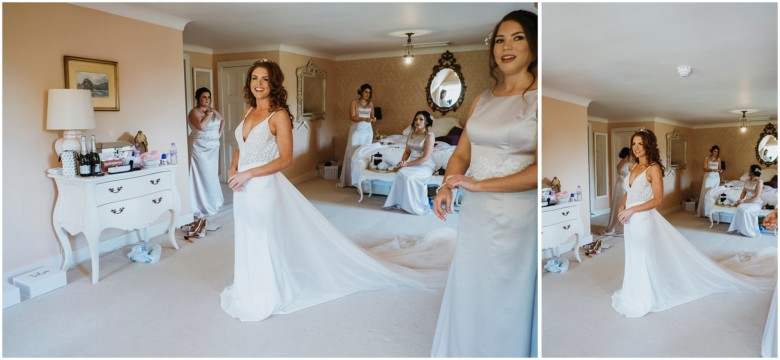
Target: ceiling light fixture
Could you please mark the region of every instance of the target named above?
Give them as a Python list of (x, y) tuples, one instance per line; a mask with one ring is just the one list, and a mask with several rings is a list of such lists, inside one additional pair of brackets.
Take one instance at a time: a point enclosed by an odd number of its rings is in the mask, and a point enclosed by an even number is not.
[(740, 130), (743, 133), (747, 131), (746, 118), (746, 114), (747, 110), (741, 110), (742, 114)]
[(408, 44), (404, 45), (405, 49), (405, 53), (403, 57), (405, 63), (407, 64), (411, 64), (414, 58), (413, 50), (413, 46), (411, 42), (411, 36), (415, 33), (406, 33), (407, 37), (407, 43)]

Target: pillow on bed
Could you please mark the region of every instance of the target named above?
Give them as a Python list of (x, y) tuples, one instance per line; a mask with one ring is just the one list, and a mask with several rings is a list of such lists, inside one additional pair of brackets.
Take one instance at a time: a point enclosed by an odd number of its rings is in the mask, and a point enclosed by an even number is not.
[(764, 185), (772, 187), (776, 189), (777, 187), (777, 183), (778, 179), (777, 175), (774, 175), (770, 181), (764, 183)]
[(462, 129), (462, 128), (457, 127), (453, 127), (449, 132), (447, 135), (438, 137), (435, 140), (445, 142), (451, 145), (456, 146), (458, 143), (463, 130)]

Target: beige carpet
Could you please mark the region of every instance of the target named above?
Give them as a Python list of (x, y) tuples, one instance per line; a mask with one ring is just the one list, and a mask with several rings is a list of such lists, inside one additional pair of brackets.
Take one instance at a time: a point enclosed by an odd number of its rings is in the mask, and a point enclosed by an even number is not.
[[(233, 211), (228, 207), (211, 220), (222, 227), (192, 244), (184, 241), (178, 233), (180, 250), (173, 250), (164, 235), (151, 240), (163, 246), (162, 260), (155, 264), (131, 263), (126, 257), (129, 247), (100, 256), (101, 280), (97, 285), (91, 285), (89, 260), (69, 270), (67, 286), (3, 310), (3, 357), (373, 357), (429, 357), (442, 291), (393, 290), (358, 293), (292, 314), (271, 317), (261, 322), (243, 323), (225, 314), (219, 306), (219, 293), (232, 282), (233, 260)], [(451, 216), (445, 224), (432, 215), (418, 216), (380, 209), (385, 197), (375, 196), (358, 205), (355, 188), (343, 189), (335, 187), (335, 182), (318, 179), (301, 184), (300, 189), (333, 223), (352, 239), (366, 247), (401, 234), (421, 234), (440, 226), (456, 227), (457, 215)]]
[[(641, 318), (624, 318), (611, 308), (611, 296), (622, 284), (624, 258), (623, 237), (608, 237), (605, 241), (614, 246), (589, 259), (581, 252), (583, 263), (577, 263), (572, 253), (564, 254), (571, 261), (568, 272), (559, 274), (542, 272), (542, 357), (760, 357), (761, 341), (772, 293), (728, 293), (712, 295), (662, 312), (649, 314)], [(709, 221), (685, 212), (679, 212), (666, 216), (668, 220), (702, 251), (714, 259), (722, 259), (738, 251), (749, 251), (768, 246), (776, 246), (777, 238), (767, 234), (755, 239), (726, 233), (729, 224), (721, 224), (709, 229)], [(602, 216), (594, 220), (593, 231), (600, 230), (607, 219)]]

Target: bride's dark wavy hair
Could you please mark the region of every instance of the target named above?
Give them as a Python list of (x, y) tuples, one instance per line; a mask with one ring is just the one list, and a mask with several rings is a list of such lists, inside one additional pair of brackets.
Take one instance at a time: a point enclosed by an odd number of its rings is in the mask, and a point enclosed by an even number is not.
[[(650, 130), (642, 128), (637, 131), (631, 136), (631, 142), (633, 147), (633, 139), (638, 136), (642, 139), (643, 146), (648, 158), (648, 166), (654, 164), (658, 164), (661, 170), (663, 177), (664, 173), (665, 167), (662, 163), (658, 147), (656, 135)], [(635, 156), (632, 152), (632, 158), (635, 158)]]
[(283, 85), (284, 75), (281, 69), (277, 63), (266, 59), (261, 59), (256, 62), (249, 68), (245, 82), (244, 89), (244, 98), (250, 106), (257, 107), (257, 101), (254, 95), (252, 94), (250, 85), (251, 83), (252, 72), (259, 67), (265, 68), (268, 72), (269, 76), (270, 92), (270, 107), (269, 111), (276, 111), (280, 109), (285, 109), (289, 116), (291, 122), (295, 119), (291, 112), (287, 103), (287, 92)]

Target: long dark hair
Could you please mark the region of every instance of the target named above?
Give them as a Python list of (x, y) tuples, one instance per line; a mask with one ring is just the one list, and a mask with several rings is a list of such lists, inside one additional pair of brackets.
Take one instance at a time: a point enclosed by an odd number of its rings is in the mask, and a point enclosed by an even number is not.
[(750, 174), (752, 174), (757, 177), (760, 177), (762, 173), (762, 170), (760, 166), (756, 164), (754, 164), (750, 166)]
[(630, 150), (628, 147), (623, 147), (619, 153), (619, 158), (623, 159), (630, 155)]
[[(658, 164), (660, 168), (663, 176), (665, 168), (661, 161), (660, 154), (658, 147), (656, 135), (650, 130), (642, 128), (637, 131), (631, 136), (631, 142), (633, 147), (633, 139), (636, 137), (640, 137), (642, 140), (644, 149), (646, 153), (648, 160), (648, 166), (655, 164)], [(631, 157), (634, 157), (633, 153)]]
[(425, 120), (425, 134), (427, 135), (429, 128), (433, 123), (433, 119), (432, 115), (428, 112), (423, 110), (424, 111), (420, 111), (416, 112), (411, 122), (410, 129), (411, 127), (410, 137), (416, 131), (415, 127), (416, 117), (419, 115), (423, 115), (423, 116)]
[(246, 78), (244, 88), (244, 97), (248, 104), (253, 107), (257, 107), (257, 103), (256, 99), (252, 93), (250, 87), (252, 72), (259, 67), (265, 68), (269, 72), (270, 94), (270, 99), (271, 105), (269, 111), (276, 111), (281, 108), (287, 111), (291, 122), (295, 119), (291, 112), (287, 103), (287, 92), (283, 85), (284, 75), (278, 64), (269, 60), (263, 59), (254, 63), (249, 69)]
[(362, 84), (357, 90), (357, 95), (358, 93), (359, 97), (362, 97), (362, 92), (366, 89), (367, 89), (371, 90), (370, 95), (368, 100), (369, 104), (372, 100), (373, 98), (373, 89), (371, 85), (366, 83), (364, 84)]
[(535, 13), (523, 10), (515, 10), (504, 16), (494, 28), (492, 34), (490, 41), (489, 61), (490, 76), (495, 80), (497, 86), (499, 79), (499, 69), (494, 57), (495, 39), (497, 32), (501, 24), (507, 21), (513, 21), (521, 25), (524, 31), (528, 43), (532, 58), (533, 59), (528, 66), (527, 71), (532, 75), (533, 80), (529, 87), (524, 90), (523, 94), (525, 94), (537, 80), (538, 48), (538, 30), (538, 17)]

